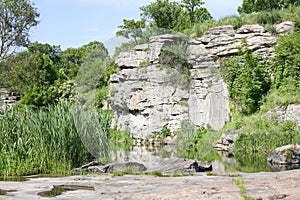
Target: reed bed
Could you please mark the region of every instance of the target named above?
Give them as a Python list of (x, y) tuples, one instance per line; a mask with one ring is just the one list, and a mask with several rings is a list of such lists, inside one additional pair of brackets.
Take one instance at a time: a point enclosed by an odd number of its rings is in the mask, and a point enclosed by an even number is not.
[(2, 111), (0, 117), (0, 175), (5, 176), (19, 175), (40, 174), (50, 173), (55, 174), (66, 174), (70, 173), (73, 167), (77, 167), (81, 164), (86, 161), (88, 153), (83, 145), (77, 132), (73, 117), (70, 103), (66, 102), (61, 102), (56, 105), (52, 105), (46, 108), (46, 109), (34, 110), (26, 108), (22, 111), (13, 108)]

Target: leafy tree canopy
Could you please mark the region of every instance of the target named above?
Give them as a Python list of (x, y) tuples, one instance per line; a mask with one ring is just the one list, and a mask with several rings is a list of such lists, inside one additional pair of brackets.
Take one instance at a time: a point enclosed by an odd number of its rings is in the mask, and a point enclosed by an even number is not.
[(103, 60), (109, 57), (108, 52), (102, 43), (97, 41), (95, 41), (78, 48), (70, 48), (62, 51), (59, 46), (52, 46), (48, 44), (34, 43), (30, 44), (26, 50), (20, 53), (11, 55), (0, 62), (0, 74), (1, 82), (10, 90), (18, 93), (21, 95), (21, 99), (20, 103), (40, 107), (56, 102), (61, 98), (70, 98), (72, 95), (72, 88), (74, 84), (77, 73), (82, 64), (88, 62), (93, 62), (96, 60)]
[(300, 3), (299, 0), (243, 0), (242, 6), (240, 6), (238, 7), (238, 11), (240, 14), (243, 13), (247, 13), (247, 14), (255, 12), (264, 11), (269, 10), (267, 11), (274, 10), (283, 9), (288, 7), (292, 5), (296, 5), (297, 7)]
[(29, 43), (29, 30), (38, 24), (37, 18), (40, 16), (33, 4), (28, 0), (0, 0), (0, 37), (1, 41), (0, 46), (0, 59), (5, 57), (14, 50), (15, 47), (23, 46), (27, 46)]
[(148, 5), (144, 6), (140, 8), (142, 12), (141, 15), (142, 16), (149, 19), (154, 21), (154, 25), (161, 28), (171, 29), (180, 31), (190, 27), (196, 23), (201, 22), (212, 19), (212, 17), (205, 7), (204, 9), (202, 6), (205, 3), (201, 0), (183, 0), (180, 2), (171, 2), (168, 0), (157, 0), (157, 1)]
[[(120, 30), (115, 34), (118, 36), (123, 36), (127, 38), (132, 37), (137, 44), (137, 39), (143, 38), (146, 33), (142, 30), (150, 26), (153, 29), (157, 28), (164, 29), (168, 30), (181, 31), (185, 29), (190, 28), (196, 23), (203, 22), (207, 20), (211, 20), (212, 17), (206, 8), (201, 6), (205, 3), (201, 0), (183, 0), (180, 2), (165, 0), (157, 0), (157, 1), (144, 6), (140, 7), (142, 19), (138, 21), (132, 20), (123, 19), (123, 25), (119, 26)], [(146, 25), (146, 18), (150, 23)]]
[(137, 38), (141, 38), (143, 33), (143, 31), (142, 29), (146, 27), (146, 21), (143, 17), (141, 20), (137, 21), (133, 20), (135, 19), (128, 20), (124, 19), (123, 22), (124, 24), (120, 26), (117, 27), (121, 29), (115, 34), (118, 36), (123, 36), (128, 39), (131, 37), (134, 39), (135, 43), (137, 43)]

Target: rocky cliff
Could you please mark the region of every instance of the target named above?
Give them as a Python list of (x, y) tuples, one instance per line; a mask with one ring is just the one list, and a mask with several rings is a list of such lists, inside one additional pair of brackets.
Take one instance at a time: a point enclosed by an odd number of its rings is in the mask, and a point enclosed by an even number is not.
[[(268, 57), (273, 56), (272, 46), (277, 43), (277, 38), (269, 33), (261, 25), (245, 25), (236, 30), (232, 25), (210, 28), (207, 33), (199, 38), (188, 40), (187, 52), (188, 58), (190, 79), (188, 85), (184, 87), (173, 80), (179, 79), (181, 74), (175, 68), (167, 68), (163, 66), (159, 57), (166, 46), (177, 43), (184, 40), (181, 36), (171, 35), (170, 34), (151, 37), (149, 43), (136, 46), (131, 52), (122, 52), (116, 60), (116, 62), (122, 70), (111, 76), (109, 104), (115, 112), (115, 122), (118, 128), (122, 130), (129, 129), (131, 134), (136, 138), (146, 138), (148, 135), (159, 132), (163, 126), (167, 126), (173, 131), (180, 128), (181, 121), (188, 120), (197, 126), (204, 125), (209, 125), (214, 129), (221, 129), (230, 117), (230, 113), (227, 87), (219, 74), (220, 62), (221, 57), (237, 54), (242, 43), (242, 40), (246, 41), (252, 51), (257, 55), (264, 57)], [(279, 32), (290, 27), (290, 22), (285, 22), (276, 26)]]

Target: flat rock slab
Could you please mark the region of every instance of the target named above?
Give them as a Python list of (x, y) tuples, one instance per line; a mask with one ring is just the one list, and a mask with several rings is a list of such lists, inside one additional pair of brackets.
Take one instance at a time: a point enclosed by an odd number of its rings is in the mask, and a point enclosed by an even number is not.
[[(161, 177), (142, 175), (131, 175), (119, 176), (113, 177), (111, 174), (75, 176), (59, 178), (30, 178), (30, 180), (25, 182), (0, 182), (0, 189), (5, 190), (17, 190), (14, 192), (10, 192), (6, 195), (0, 197), (0, 199), (39, 199), (50, 200), (64, 199), (68, 200), (94, 199), (131, 199), (148, 200), (153, 199), (157, 200), (161, 199), (176, 200), (183, 199), (187, 200), (191, 199), (213, 200), (218, 199), (229, 200), (233, 199), (238, 200), (244, 199), (240, 195), (240, 190), (237, 186), (233, 184), (233, 180), (238, 177), (222, 176), (208, 176), (204, 173), (198, 173), (194, 176), (176, 177)], [(243, 173), (238, 173), (239, 178), (241, 177), (245, 179), (246, 194), (255, 200), (284, 199), (294, 200), (300, 198), (300, 169), (291, 171), (266, 173), (255, 173), (251, 174)], [(38, 196), (39, 192), (47, 191), (52, 189), (53, 185), (68, 185), (87, 186), (94, 187), (94, 190), (86, 190), (68, 191), (57, 197), (42, 197)]]

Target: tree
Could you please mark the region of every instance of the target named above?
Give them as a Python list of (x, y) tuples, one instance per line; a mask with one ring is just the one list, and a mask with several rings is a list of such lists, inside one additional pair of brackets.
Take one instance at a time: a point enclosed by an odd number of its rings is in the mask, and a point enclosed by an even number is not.
[(143, 17), (141, 20), (137, 21), (136, 21), (133, 19), (129, 20), (123, 19), (123, 22), (124, 24), (120, 26), (117, 27), (122, 29), (115, 34), (118, 36), (123, 36), (128, 39), (132, 37), (137, 45), (138, 41), (137, 43), (137, 38), (141, 38), (143, 33), (143, 31), (142, 29), (146, 27), (146, 21)]
[(157, 0), (157, 1), (148, 5), (144, 6), (140, 8), (142, 12), (141, 15), (142, 16), (149, 19), (154, 21), (152, 24), (160, 28), (170, 29), (174, 30), (179, 31), (189, 28), (196, 23), (201, 22), (212, 19), (212, 17), (205, 7), (204, 9), (202, 6), (205, 3), (201, 0), (182, 0), (180, 3), (176, 2), (171, 2), (168, 0)]
[(180, 14), (183, 12), (182, 7), (176, 2), (169, 2), (169, 0), (157, 0), (157, 1), (145, 6), (143, 6), (139, 9), (142, 11), (141, 16), (147, 18), (151, 20), (154, 20), (154, 24), (153, 22), (152, 25), (155, 25), (160, 28), (173, 29), (175, 29), (179, 19)]
[(0, 0), (0, 36), (1, 40), (0, 47), (0, 59), (5, 57), (11, 52), (12, 52), (14, 47), (25, 46), (29, 45), (29, 30), (38, 24), (37, 18), (40, 16), (33, 4), (28, 0)]
[(250, 13), (262, 11), (266, 11), (283, 9), (288, 7), (291, 5), (299, 6), (300, 2), (299, 0), (243, 0), (242, 6), (240, 6), (238, 7), (238, 11), (240, 14), (243, 13)]
[(203, 22), (207, 20), (211, 20), (212, 18), (212, 17), (206, 8), (200, 7), (205, 3), (201, 0), (182, 0), (182, 2), (181, 2), (184, 8), (186, 9), (189, 16), (189, 20), (191, 24), (192, 25), (196, 23), (197, 22)]

